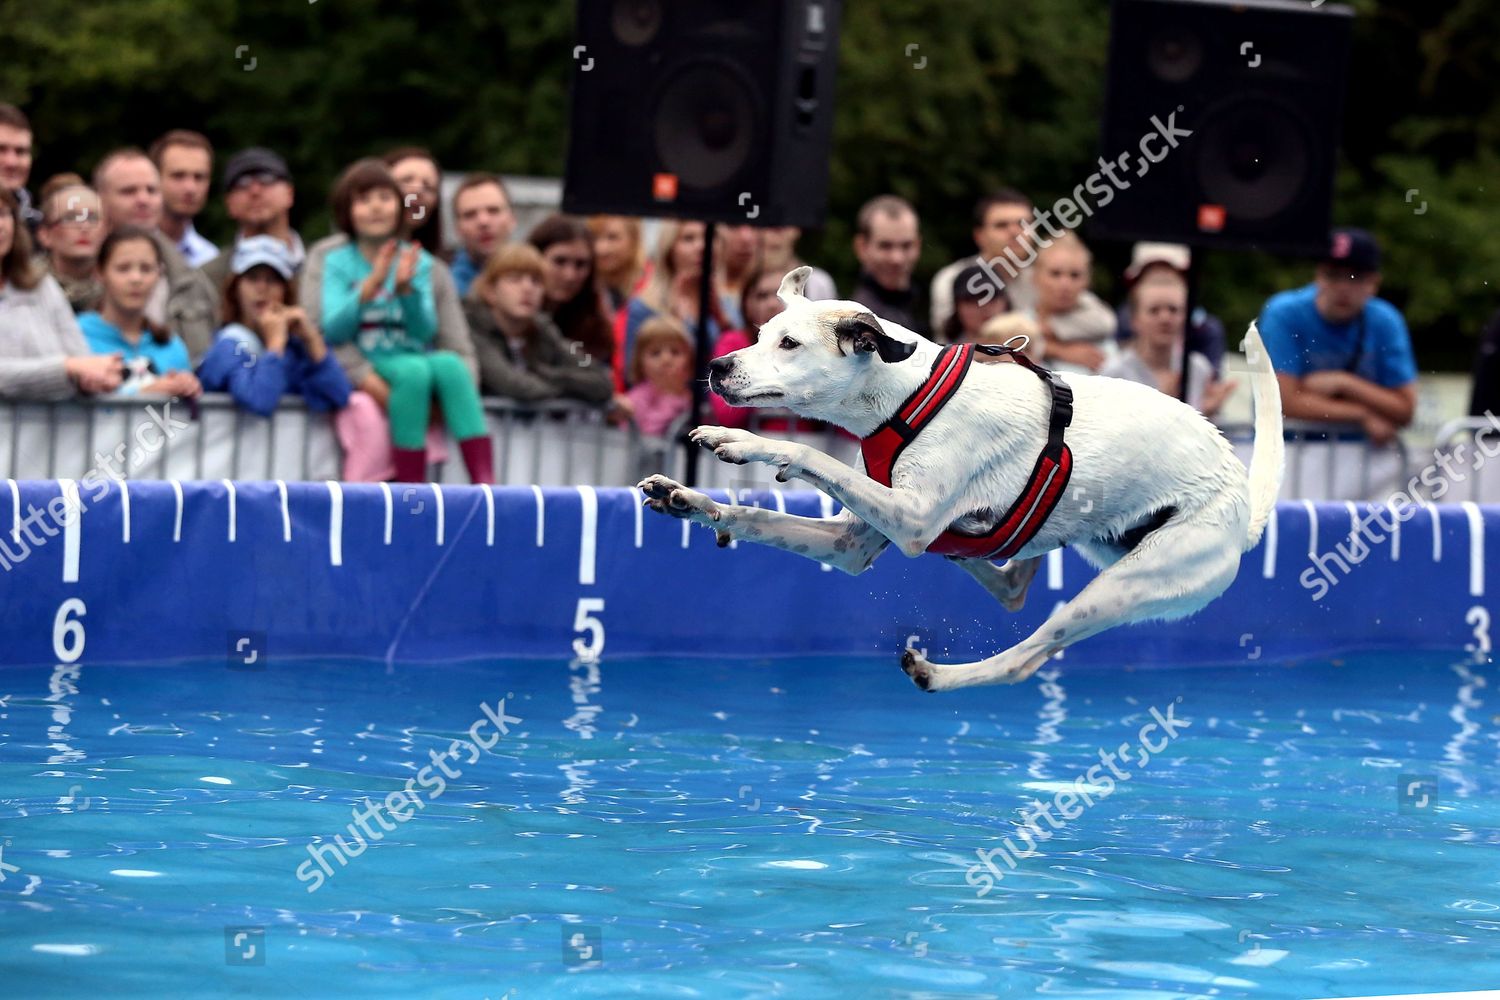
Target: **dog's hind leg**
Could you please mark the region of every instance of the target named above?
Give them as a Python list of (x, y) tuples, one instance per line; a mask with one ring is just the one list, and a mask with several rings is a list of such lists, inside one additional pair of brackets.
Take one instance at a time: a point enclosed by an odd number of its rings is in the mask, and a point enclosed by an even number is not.
[(1003, 568), (986, 559), (950, 557), (949, 560), (969, 574), (1009, 611), (1018, 611), (1023, 607), (1028, 589), (1041, 563), (1041, 556), (1009, 561)]
[(906, 650), (901, 667), (923, 690), (936, 691), (993, 683), (1017, 683), (1027, 678), (1052, 656), (1076, 642), (1115, 626), (1143, 620), (1181, 618), (1199, 609), (1226, 590), (1237, 573), (1241, 554), (1238, 538), (1230, 536), (1229, 527), (1239, 522), (1232, 519), (1209, 519), (1200, 514), (1191, 521), (1173, 520), (1150, 534), (1134, 550), (1103, 571), (1074, 598), (1055, 611), (1033, 634), (1012, 648), (984, 660), (966, 664), (933, 664), (915, 650)]

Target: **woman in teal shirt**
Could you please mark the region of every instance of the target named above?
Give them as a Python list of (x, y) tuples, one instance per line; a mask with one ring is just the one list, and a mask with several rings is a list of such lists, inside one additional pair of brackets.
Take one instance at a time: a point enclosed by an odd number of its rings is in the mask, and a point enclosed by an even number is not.
[(348, 167), (336, 183), (332, 199), (336, 224), (352, 241), (329, 252), (325, 261), (322, 288), (322, 326), (329, 343), (355, 342), (390, 389), (388, 408), (397, 481), (418, 482), (426, 479), (425, 439), (433, 397), (439, 402), (447, 427), (458, 442), (472, 483), (493, 482), (492, 450), (475, 381), (460, 357), (453, 352), (428, 350), (438, 328), (431, 281), (433, 257), (417, 245), (400, 243), (406, 221), (401, 192), (383, 161), (367, 158)]
[(168, 330), (155, 327), (145, 316), (146, 304), (161, 275), (163, 263), (156, 242), (146, 230), (126, 225), (109, 233), (99, 250), (99, 270), (103, 293), (100, 310), (79, 315), (79, 326), (94, 354), (119, 354), (129, 370), (133, 363), (149, 362), (151, 375), (130, 378), (120, 390), (124, 395), (139, 391), (190, 398), (200, 395), (202, 387), (194, 373), (184, 341)]

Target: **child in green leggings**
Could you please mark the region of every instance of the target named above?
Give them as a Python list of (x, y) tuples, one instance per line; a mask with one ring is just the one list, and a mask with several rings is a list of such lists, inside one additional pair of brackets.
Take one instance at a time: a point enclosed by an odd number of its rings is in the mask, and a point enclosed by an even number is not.
[(493, 454), (475, 381), (460, 356), (449, 351), (429, 351), (438, 323), (431, 284), (432, 256), (415, 244), (398, 244), (406, 219), (400, 189), (382, 161), (365, 158), (346, 169), (335, 185), (332, 200), (336, 224), (352, 241), (327, 254), (322, 282), (322, 315), (325, 338), (332, 344), (353, 341), (370, 361), (375, 373), (389, 385), (388, 409), (397, 481), (416, 482), (426, 480), (426, 434), (433, 397), (439, 401), (447, 427), (459, 444), (472, 483), (488, 483), (493, 481)]

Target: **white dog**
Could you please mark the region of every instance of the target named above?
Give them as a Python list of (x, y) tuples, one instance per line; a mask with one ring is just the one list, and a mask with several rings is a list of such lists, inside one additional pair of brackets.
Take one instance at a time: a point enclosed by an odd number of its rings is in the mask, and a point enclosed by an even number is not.
[(1246, 338), (1255, 408), (1255, 450), (1248, 473), (1216, 427), (1184, 403), (1143, 385), (1100, 376), (1052, 375), (1001, 347), (1017, 363), (971, 364), (973, 348), (943, 347), (847, 301), (810, 301), (801, 294), (811, 269), (801, 266), (785, 277), (778, 292), (787, 309), (762, 327), (757, 343), (711, 362), (710, 387), (733, 405), (779, 407), (842, 427), (863, 440), (866, 472), (847, 466), (814, 449), (730, 428), (699, 426), (690, 437), (728, 463), (764, 462), (777, 467), (779, 480), (800, 479), (841, 502), (844, 511), (829, 519), (797, 517), (759, 508), (720, 504), (659, 474), (639, 483), (651, 509), (714, 528), (721, 546), (736, 538), (772, 545), (858, 575), (892, 542), (909, 557), (933, 550), (947, 555), (1011, 611), (1020, 608), (1043, 553), (1067, 544), (1103, 571), (1019, 645), (975, 663), (936, 664), (908, 649), (902, 667), (924, 691), (1022, 681), (1065, 647), (1121, 623), (1186, 617), (1225, 591), (1237, 574), (1241, 555), (1257, 543), (1279, 492), (1283, 455), (1281, 408), (1276, 377), (1253, 323)]

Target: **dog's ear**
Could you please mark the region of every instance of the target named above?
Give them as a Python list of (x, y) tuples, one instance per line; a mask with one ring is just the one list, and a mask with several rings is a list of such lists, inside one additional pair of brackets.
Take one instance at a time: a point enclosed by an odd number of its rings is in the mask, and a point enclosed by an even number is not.
[(811, 266), (802, 265), (787, 273), (780, 284), (778, 291), (778, 297), (786, 305), (791, 306), (793, 299), (803, 299), (806, 284), (812, 272)]
[(847, 315), (836, 321), (835, 330), (841, 353), (845, 351), (844, 344), (849, 343), (854, 354), (876, 353), (883, 362), (892, 363), (905, 360), (913, 354), (917, 345), (898, 340), (887, 335), (873, 313), (861, 312)]

